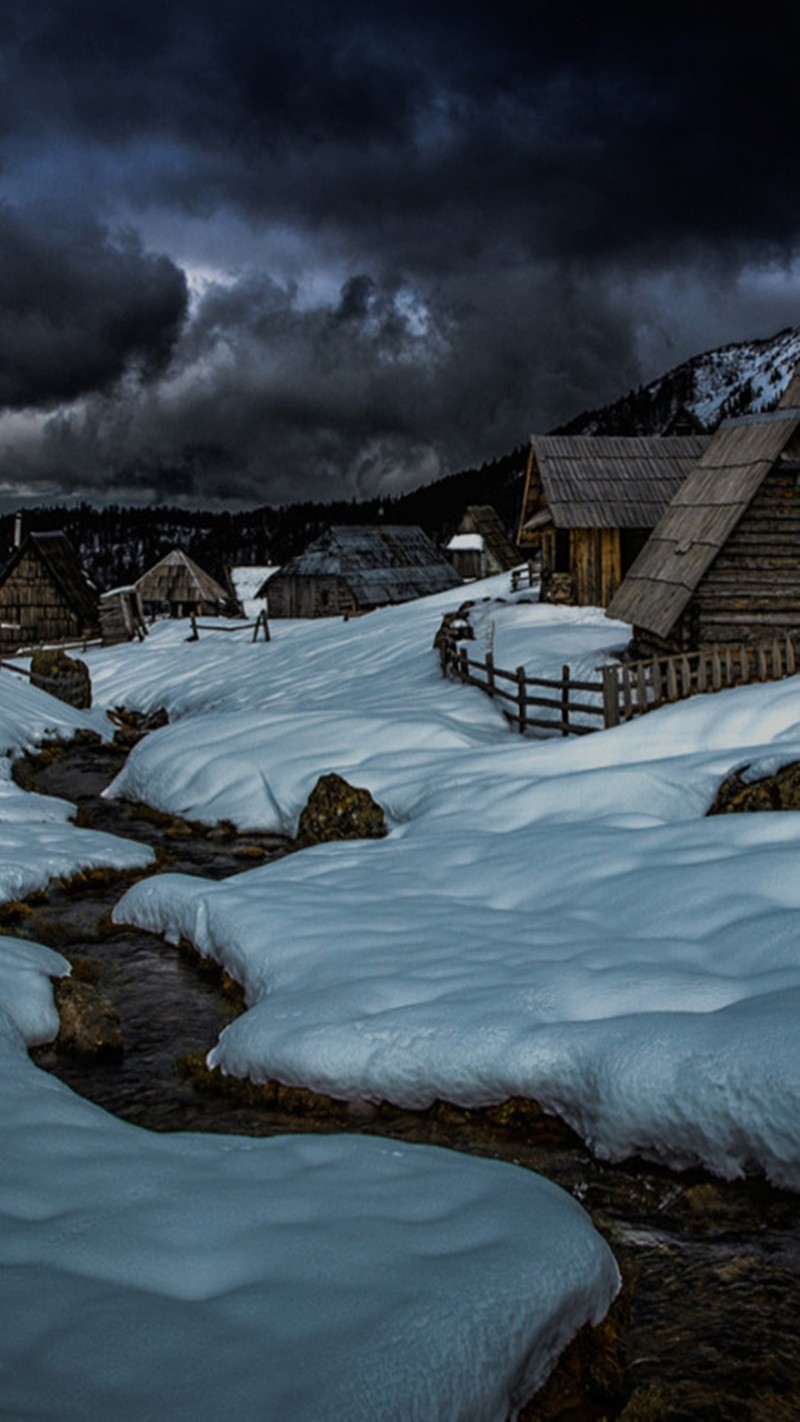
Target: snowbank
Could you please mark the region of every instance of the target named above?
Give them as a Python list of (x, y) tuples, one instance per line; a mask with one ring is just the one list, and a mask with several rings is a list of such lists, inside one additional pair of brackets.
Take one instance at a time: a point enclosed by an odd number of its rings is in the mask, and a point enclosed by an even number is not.
[[(474, 689), (442, 681), (430, 643), (443, 609), (457, 605), (460, 594), (449, 594), (351, 622), (280, 624), (276, 642), (265, 648), (210, 648), (199, 665), (195, 648), (179, 649), (172, 672), (159, 671), (160, 691), (179, 719), (137, 748), (114, 789), (187, 814), (290, 830), (317, 775), (334, 770), (367, 787), (386, 808), (392, 830), (385, 842), (322, 846), (214, 886), (170, 875), (137, 885), (116, 913), (176, 938), (183, 933), (242, 980), (250, 1010), (226, 1031), (209, 1058), (227, 1072), (305, 1085), (342, 1097), (384, 1098), (418, 1108), (439, 1095), (471, 1106), (527, 1094), (568, 1119), (607, 1158), (640, 1151), (679, 1167), (700, 1163), (727, 1177), (758, 1167), (779, 1183), (800, 1187), (800, 1074), (792, 1044), (799, 988), (800, 820), (792, 815), (702, 818), (721, 779), (735, 767), (800, 759), (800, 680), (705, 696), (582, 740), (529, 741), (513, 734), (490, 699)], [(544, 607), (521, 598), (479, 604), (473, 618), (480, 639), (492, 623), (496, 659), (546, 675), (563, 662), (589, 669), (623, 641), (625, 630), (592, 609)], [(139, 659), (138, 696), (148, 702), (160, 652)], [(470, 590), (478, 598), (502, 584), (494, 580)]]
[(40, 1040), (48, 973), (64, 971), (64, 960), (37, 945), (4, 939), (5, 965), (0, 975), (0, 1129), (4, 1155), (0, 1181), (0, 1259), (4, 1308), (0, 1344), (3, 1416), (136, 1422), (150, 1416), (185, 1422), (215, 1422), (219, 1417), (363, 1420), (452, 1418), (467, 1422), (501, 1422), (544, 1378), (564, 1346), (585, 1321), (601, 1319), (619, 1285), (614, 1259), (578, 1204), (551, 1183), (511, 1166), (442, 1151), (361, 1137), (299, 1136), (257, 1140), (226, 1136), (156, 1135), (115, 1120), (32, 1066), (22, 1040)]

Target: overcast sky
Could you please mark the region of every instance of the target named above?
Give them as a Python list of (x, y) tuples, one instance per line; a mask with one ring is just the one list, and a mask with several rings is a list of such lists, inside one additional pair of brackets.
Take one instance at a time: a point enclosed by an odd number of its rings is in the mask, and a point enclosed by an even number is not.
[(396, 492), (511, 449), (530, 434), (616, 396), (706, 348), (800, 323), (797, 66), (800, 5), (767, 1), (742, 22), (732, 7), (474, 3), (323, 3), (319, 0), (3, 0), (0, 16), (0, 164), (0, 497), (53, 499), (65, 493), (119, 500), (271, 502)]

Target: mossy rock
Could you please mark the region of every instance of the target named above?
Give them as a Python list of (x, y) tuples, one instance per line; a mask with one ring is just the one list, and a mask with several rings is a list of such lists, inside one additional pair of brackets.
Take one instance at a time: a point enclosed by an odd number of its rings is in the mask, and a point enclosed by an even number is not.
[(84, 1057), (97, 1057), (119, 1053), (124, 1045), (119, 1017), (112, 1003), (90, 982), (72, 976), (55, 980), (54, 993), (60, 1020), (60, 1028), (55, 1047), (57, 1052)]
[(712, 815), (727, 813), (748, 813), (766, 811), (800, 810), (800, 762), (794, 762), (783, 767), (773, 774), (753, 781), (745, 781), (746, 767), (734, 772), (723, 781), (707, 814)]
[(298, 849), (326, 842), (346, 840), (384, 837), (387, 833), (384, 812), (366, 789), (352, 786), (338, 774), (332, 773), (320, 777), (301, 814), (295, 844)]
[(79, 659), (69, 657), (62, 649), (48, 649), (34, 653), (30, 661), (31, 684), (70, 705), (79, 709), (89, 709), (92, 703), (91, 679), (86, 663)]

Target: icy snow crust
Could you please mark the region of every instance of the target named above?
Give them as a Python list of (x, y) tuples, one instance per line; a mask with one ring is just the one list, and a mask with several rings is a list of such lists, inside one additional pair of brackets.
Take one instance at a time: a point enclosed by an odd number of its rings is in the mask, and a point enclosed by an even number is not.
[[(800, 1187), (800, 1065), (796, 1043), (800, 986), (800, 817), (791, 814), (703, 817), (721, 779), (737, 766), (770, 766), (800, 757), (800, 680), (700, 697), (615, 730), (576, 740), (527, 741), (511, 733), (496, 706), (478, 690), (442, 681), (430, 643), (443, 609), (458, 605), (455, 593), (353, 621), (276, 625), (270, 646), (177, 646), (169, 629), (124, 666), (110, 653), (97, 654), (95, 676), (119, 699), (146, 706), (165, 701), (178, 720), (137, 747), (115, 787), (167, 809), (254, 826), (291, 829), (318, 774), (334, 770), (369, 788), (386, 809), (393, 829), (385, 841), (320, 846), (214, 886), (166, 874), (135, 886), (116, 912), (175, 939), (184, 935), (245, 983), (249, 1010), (225, 1031), (209, 1059), (228, 1073), (293, 1082), (328, 1093), (423, 1107), (437, 1097), (476, 1107), (520, 1093), (565, 1117), (604, 1156), (617, 1159), (638, 1151), (680, 1168), (699, 1163), (726, 1177), (761, 1168), (778, 1184)], [(476, 618), (478, 655), (491, 622), (496, 663), (552, 675), (566, 662), (585, 673), (626, 640), (627, 629), (594, 611), (517, 602), (483, 604)], [(508, 588), (508, 578), (470, 586), (471, 596)]]
[[(327, 1418), (501, 1422), (542, 1382), (562, 1349), (584, 1323), (601, 1319), (620, 1283), (612, 1255), (578, 1204), (551, 1183), (513, 1167), (426, 1147), (402, 1146), (365, 1137), (295, 1136), (268, 1140), (153, 1134), (115, 1120), (33, 1066), (25, 1046), (52, 1040), (59, 1027), (49, 979), (69, 972), (67, 960), (40, 944), (0, 935), (0, 1292), (0, 1412), (4, 1418), (136, 1422), (151, 1416), (193, 1422), (271, 1417), (313, 1422)], [(87, 864), (136, 864), (149, 856), (124, 840), (74, 829), (67, 803), (25, 794), (13, 784), (6, 756), (0, 778), (0, 900)], [(0, 749), (16, 750), (47, 735), (70, 736), (83, 725), (103, 726), (102, 715), (73, 712), (5, 673), (0, 676)]]

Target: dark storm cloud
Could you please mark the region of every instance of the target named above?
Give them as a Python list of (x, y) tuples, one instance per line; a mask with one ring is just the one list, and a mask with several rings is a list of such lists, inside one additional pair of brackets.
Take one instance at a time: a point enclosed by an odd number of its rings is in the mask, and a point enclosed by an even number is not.
[(162, 368), (171, 351), (186, 311), (187, 295), (185, 277), (168, 258), (146, 255), (132, 235), (115, 241), (97, 223), (64, 221), (47, 209), (24, 213), (0, 204), (0, 408), (42, 406), (108, 387), (133, 365), (146, 376)]
[[(48, 422), (45, 438), (17, 450), (31, 480), (48, 477), (99, 490), (114, 483), (159, 494), (279, 499), (396, 487), (483, 460), (659, 371), (641, 358), (672, 364), (695, 349), (754, 332), (740, 323), (775, 315), (775, 291), (736, 289), (749, 271), (797, 251), (795, 70), (800, 13), (786, 2), (742, 19), (731, 8), (674, 5), (659, 13), (622, 5), (396, 4), (218, 0), (7, 0), (0, 14), (0, 165), (20, 203), (46, 190), (72, 224), (60, 233), (0, 212), (0, 256), (23, 274), (19, 310), (0, 301), (0, 396), (13, 405), (86, 397)], [(164, 252), (180, 249), (188, 265), (230, 270), (230, 280), (205, 289), (182, 327), (186, 291), (174, 262), (110, 238), (120, 211)], [(127, 385), (124, 399), (101, 394), (123, 372), (160, 362), (160, 380)], [(30, 281), (14, 245), (14, 220), (33, 256)], [(224, 260), (226, 225), (236, 221), (237, 256)], [(203, 224), (214, 227), (214, 257), (202, 251)], [(305, 261), (320, 281), (303, 287)], [(800, 319), (799, 305), (776, 324)]]

